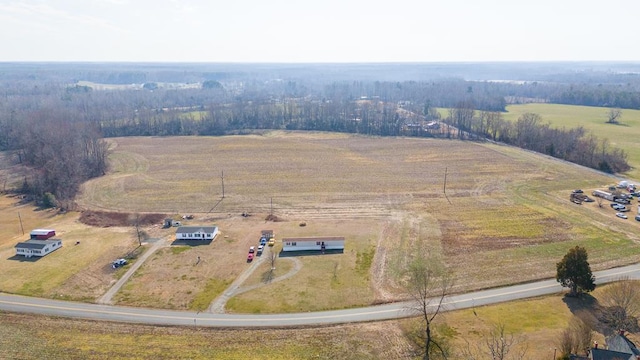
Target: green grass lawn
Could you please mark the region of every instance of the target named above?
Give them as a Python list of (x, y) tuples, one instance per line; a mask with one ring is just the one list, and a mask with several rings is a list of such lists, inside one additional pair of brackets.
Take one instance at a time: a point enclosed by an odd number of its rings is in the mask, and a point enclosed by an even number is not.
[[(640, 141), (637, 140), (640, 135), (640, 110), (623, 109), (619, 125), (607, 124), (609, 108), (552, 104), (532, 103), (520, 105), (509, 105), (503, 115), (506, 120), (515, 121), (522, 115), (526, 113), (534, 113), (540, 115), (545, 123), (549, 123), (554, 127), (575, 128), (581, 126), (592, 133), (599, 139), (608, 139), (610, 145), (624, 150), (628, 155), (628, 161), (632, 168), (628, 173), (624, 174), (630, 178), (640, 182)], [(437, 108), (443, 119), (449, 116), (448, 109), (444, 108)]]
[(550, 104), (526, 104), (524, 105), (513, 105), (507, 106), (507, 111), (504, 115), (505, 119), (515, 122), (523, 113), (535, 113), (540, 115), (545, 122), (549, 122), (554, 127), (560, 127), (573, 128), (581, 126), (590, 131), (600, 139), (608, 139), (610, 145), (623, 149), (628, 155), (628, 161), (632, 168), (627, 175), (632, 179), (640, 181), (640, 140), (640, 110), (631, 110), (623, 109), (619, 125), (607, 124), (609, 108)]

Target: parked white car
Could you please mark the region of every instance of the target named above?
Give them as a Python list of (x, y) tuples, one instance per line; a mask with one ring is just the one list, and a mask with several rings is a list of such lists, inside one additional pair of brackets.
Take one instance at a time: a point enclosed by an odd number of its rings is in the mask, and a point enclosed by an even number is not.
[(122, 258), (116, 260), (112, 263), (112, 267), (115, 269), (119, 267), (123, 266), (127, 264), (127, 260)]
[(616, 212), (616, 216), (623, 219), (627, 219), (628, 218), (627, 215), (623, 214), (625, 213), (618, 212), (617, 214)]
[(610, 206), (614, 209), (616, 210), (620, 210), (624, 208), (625, 208), (625, 206), (621, 204), (616, 203), (612, 203)]

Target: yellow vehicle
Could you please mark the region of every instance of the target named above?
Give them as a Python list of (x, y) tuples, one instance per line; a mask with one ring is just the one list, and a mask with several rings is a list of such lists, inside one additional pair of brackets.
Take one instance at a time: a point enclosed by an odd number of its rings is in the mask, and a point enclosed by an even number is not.
[(274, 238), (270, 238), (268, 242), (268, 246), (274, 246), (275, 244), (275, 240)]

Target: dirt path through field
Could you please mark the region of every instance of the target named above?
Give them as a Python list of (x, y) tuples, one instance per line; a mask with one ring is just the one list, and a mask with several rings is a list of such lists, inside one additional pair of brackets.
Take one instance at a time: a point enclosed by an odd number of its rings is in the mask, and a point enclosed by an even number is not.
[[(212, 302), (209, 308), (209, 312), (214, 313), (225, 313), (225, 307), (228, 300), (232, 297), (239, 294), (259, 288), (266, 285), (265, 283), (261, 283), (245, 287), (241, 287), (242, 283), (251, 275), (268, 256), (259, 257), (259, 258), (234, 281), (225, 291)], [(282, 260), (289, 260), (294, 262), (294, 267), (289, 272), (270, 281), (269, 283), (271, 283), (284, 280), (293, 276), (302, 268), (302, 263), (299, 259), (293, 258), (282, 258)]]
[(302, 262), (296, 258), (291, 257), (289, 258), (280, 258), (283, 260), (290, 261), (294, 263), (293, 267), (290, 271), (285, 274), (280, 276), (273, 279), (267, 283), (261, 283), (249, 286), (243, 287), (238, 288), (234, 295), (242, 294), (242, 293), (256, 289), (269, 284), (287, 279), (291, 277), (295, 274), (302, 269)]
[(163, 247), (167, 246), (167, 238), (162, 238), (155, 241), (151, 247), (141, 256), (137, 260), (117, 282), (96, 302), (99, 304), (112, 304), (112, 299), (113, 297), (129, 279), (142, 265), (149, 257), (159, 249)]

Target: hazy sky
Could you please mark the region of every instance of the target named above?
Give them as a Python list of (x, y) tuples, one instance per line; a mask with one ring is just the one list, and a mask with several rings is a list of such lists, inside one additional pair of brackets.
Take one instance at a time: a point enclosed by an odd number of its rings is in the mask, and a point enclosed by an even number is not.
[(0, 61), (120, 61), (189, 62), (404, 62), (467, 61), (640, 60), (640, 0), (386, 0), (149, 0), (0, 0)]

